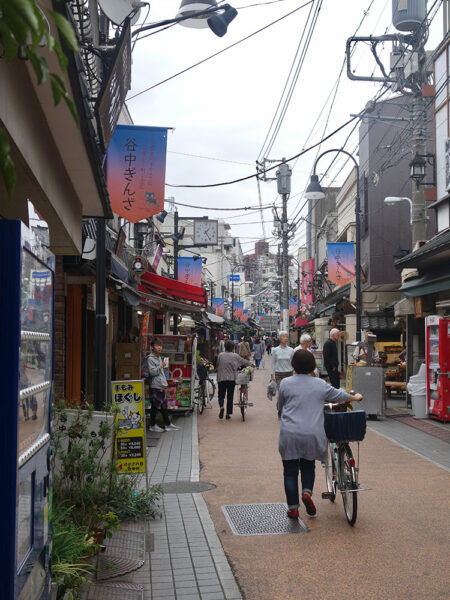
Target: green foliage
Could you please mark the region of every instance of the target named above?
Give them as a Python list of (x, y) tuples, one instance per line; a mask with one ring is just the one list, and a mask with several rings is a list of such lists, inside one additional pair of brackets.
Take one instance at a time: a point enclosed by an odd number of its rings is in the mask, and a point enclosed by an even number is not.
[(140, 479), (143, 477), (137, 473), (132, 475), (124, 475), (118, 476), (114, 486), (112, 487), (109, 505), (114, 513), (123, 521), (151, 520), (161, 516), (161, 512), (158, 509), (158, 503), (162, 494), (162, 489), (158, 486), (153, 486), (146, 490), (138, 490)]
[(70, 518), (72, 507), (58, 507), (52, 511), (51, 517), (52, 529), (52, 571), (53, 579), (58, 585), (58, 600), (64, 597), (67, 591), (69, 598), (76, 598), (76, 590), (87, 581), (87, 576), (94, 572), (94, 568), (86, 560), (97, 547), (87, 528), (75, 525)]
[[(78, 46), (75, 33), (70, 23), (60, 13), (44, 8), (38, 0), (0, 0), (0, 41), (6, 61), (10, 62), (17, 56), (30, 60), (39, 85), (50, 80), (55, 107), (61, 100), (65, 102), (74, 118), (78, 123), (78, 115), (75, 106), (68, 93), (61, 75), (49, 71), (48, 63), (39, 48), (45, 44), (50, 52), (55, 52), (62, 72), (67, 69), (68, 60), (59, 41), (48, 32), (45, 13), (54, 23), (69, 50), (78, 52)], [(4, 180), (8, 194), (12, 195), (16, 180), (14, 164), (11, 157), (8, 139), (4, 131), (0, 129), (0, 174)]]

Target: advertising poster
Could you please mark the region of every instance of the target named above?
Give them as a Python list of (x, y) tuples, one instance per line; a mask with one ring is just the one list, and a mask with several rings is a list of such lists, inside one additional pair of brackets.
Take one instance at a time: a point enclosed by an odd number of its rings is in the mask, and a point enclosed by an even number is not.
[(301, 282), (301, 298), (302, 312), (304, 305), (308, 306), (313, 304), (314, 298), (314, 258), (301, 262), (301, 273), (302, 277)]
[(201, 287), (202, 279), (202, 262), (200, 258), (188, 257), (178, 257), (178, 281), (194, 286)]
[(338, 243), (327, 243), (328, 265), (328, 280), (339, 286), (347, 284), (355, 278), (355, 267), (354, 244), (353, 242), (342, 242)]
[(265, 313), (261, 312), (258, 315), (261, 323), (262, 322), (263, 322), (265, 317)]
[(292, 298), (292, 296), (289, 300), (289, 316), (292, 317), (296, 316), (298, 311), (298, 303), (297, 298)]
[(235, 301), (234, 303), (233, 301), (233, 316), (238, 319), (240, 320), (241, 317), (243, 313), (243, 305), (244, 303), (239, 301)]
[(118, 473), (144, 473), (146, 469), (145, 447), (145, 420), (144, 397), (144, 383), (141, 379), (136, 381), (112, 381), (112, 401), (118, 411), (116, 415), (116, 425), (117, 429), (115, 447), (115, 453), (116, 465)]
[(225, 311), (224, 298), (213, 298), (212, 303), (212, 307), (216, 315), (219, 316), (223, 317), (225, 313)]
[(107, 168), (107, 186), (113, 212), (131, 222), (135, 223), (160, 212), (164, 209), (164, 198), (167, 142), (167, 129), (163, 128), (131, 125), (117, 125), (108, 148), (106, 164)]
[(244, 323), (248, 322), (248, 309), (244, 309), (242, 314), (240, 318), (241, 322)]

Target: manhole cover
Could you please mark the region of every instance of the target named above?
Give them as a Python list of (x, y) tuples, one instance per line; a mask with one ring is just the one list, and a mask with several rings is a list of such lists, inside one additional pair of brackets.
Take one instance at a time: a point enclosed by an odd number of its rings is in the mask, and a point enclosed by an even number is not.
[(267, 503), (261, 504), (225, 505), (222, 509), (232, 531), (236, 535), (246, 536), (255, 535), (267, 535), (288, 534), (303, 533), (309, 531), (305, 524), (300, 519), (296, 520), (290, 519), (286, 514), (287, 506), (282, 503)]
[(143, 600), (143, 587), (138, 585), (118, 582), (116, 583), (109, 583), (90, 585), (87, 600)]
[(197, 493), (204, 492), (215, 488), (216, 486), (212, 484), (205, 482), (177, 481), (179, 482), (170, 482), (161, 484), (161, 488), (165, 494)]

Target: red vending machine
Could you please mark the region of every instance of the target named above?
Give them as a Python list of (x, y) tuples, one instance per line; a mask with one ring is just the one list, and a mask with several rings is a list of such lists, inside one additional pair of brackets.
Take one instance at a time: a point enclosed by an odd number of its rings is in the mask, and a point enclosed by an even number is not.
[(446, 422), (450, 422), (450, 319), (437, 316), (428, 316), (425, 321), (426, 335), (426, 372), (427, 394), (427, 407), (429, 416), (436, 419)]

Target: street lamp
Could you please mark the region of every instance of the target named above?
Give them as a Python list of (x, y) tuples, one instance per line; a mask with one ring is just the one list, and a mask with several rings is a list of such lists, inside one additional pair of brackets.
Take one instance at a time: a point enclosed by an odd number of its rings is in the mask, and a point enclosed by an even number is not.
[[(319, 155), (315, 161), (313, 171), (310, 182), (306, 191), (305, 196), (309, 202), (316, 200), (321, 200), (325, 198), (325, 194), (319, 182), (316, 172), (316, 168), (319, 161), (323, 156), (331, 152), (342, 153), (348, 156), (353, 162), (356, 168), (356, 189), (355, 208), (356, 226), (355, 259), (355, 267), (356, 273), (355, 277), (356, 293), (356, 341), (361, 341), (361, 271), (360, 266), (361, 258), (360, 208), (360, 192), (359, 169), (359, 165), (353, 155), (343, 149), (330, 149)], [(311, 220), (311, 215), (308, 216)]]

